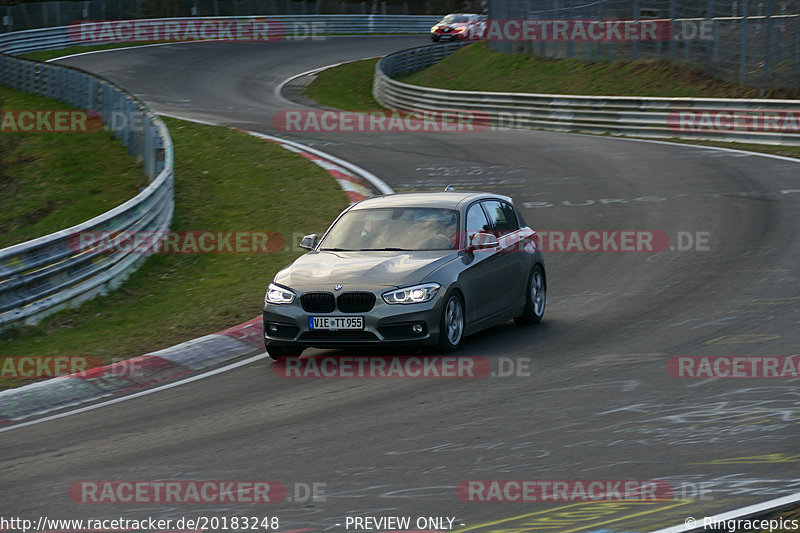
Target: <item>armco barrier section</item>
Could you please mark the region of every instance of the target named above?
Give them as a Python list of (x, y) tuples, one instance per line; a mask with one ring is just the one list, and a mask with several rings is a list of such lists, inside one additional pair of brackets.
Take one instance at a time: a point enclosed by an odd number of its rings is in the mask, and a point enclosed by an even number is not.
[(674, 98), (537, 94), (446, 90), (407, 84), (392, 78), (427, 68), (459, 49), (464, 43), (450, 43), (413, 48), (387, 55), (375, 67), (373, 95), (380, 104), (390, 109), (426, 111), (448, 111), (457, 110), (477, 113), (493, 126), (663, 138), (677, 137), (681, 138), (764, 144), (800, 145), (800, 100), (687, 98)]
[(16, 324), (36, 322), (46, 315), (63, 308), (73, 306), (117, 286), (139, 266), (146, 255), (139, 250), (147, 244), (139, 243), (126, 253), (104, 253), (95, 249), (81, 250), (79, 235), (83, 232), (165, 231), (169, 228), (173, 210), (173, 146), (165, 124), (147, 105), (110, 81), (77, 69), (22, 59), (0, 53), (0, 81), (14, 89), (56, 99), (90, 114), (96, 113), (128, 150), (129, 155), (140, 158), (150, 183), (138, 195), (119, 206), (84, 223), (0, 250), (0, 330)]
[[(183, 25), (194, 24), (199, 38), (211, 31), (201, 29), (204, 22), (257, 22), (263, 25), (258, 28), (271, 38), (295, 40), (318, 38), (330, 35), (389, 34), (428, 34), (430, 27), (442, 18), (436, 15), (284, 15), (249, 17), (234, 17), (147, 19), (134, 22), (147, 25)], [(0, 52), (14, 55), (36, 50), (54, 49), (72, 45), (87, 44), (103, 44), (98, 42), (81, 42), (78, 23), (92, 21), (76, 21), (70, 33), (71, 26), (65, 26), (19, 31), (0, 35)], [(131, 23), (135, 21), (110, 21), (108, 27), (121, 28), (120, 22)], [(102, 35), (102, 27), (98, 26), (97, 35)], [(130, 26), (124, 26), (125, 30), (130, 30)]]
[[(147, 243), (134, 243), (130, 250), (105, 253), (96, 248), (81, 249), (79, 235), (83, 232), (151, 232), (168, 230), (173, 210), (173, 148), (169, 134), (163, 122), (147, 105), (112, 82), (77, 69), (21, 59), (12, 56), (32, 51), (62, 48), (73, 44), (102, 44), (80, 42), (80, 33), (70, 32), (70, 25), (5, 33), (0, 36), (0, 82), (13, 88), (55, 99), (87, 112), (97, 112), (112, 132), (128, 149), (129, 154), (141, 159), (150, 184), (135, 197), (112, 210), (76, 226), (0, 250), (0, 331), (12, 325), (35, 323), (48, 314), (80, 303), (117, 286), (135, 270), (148, 255), (142, 252)], [(178, 24), (199, 26), (208, 21), (258, 22), (267, 26), (267, 35), (276, 39), (304, 39), (340, 34), (396, 33), (401, 34), (427, 33), (438, 16), (364, 15), (301, 15), (281, 16), (150, 19), (126, 22), (141, 25)]]

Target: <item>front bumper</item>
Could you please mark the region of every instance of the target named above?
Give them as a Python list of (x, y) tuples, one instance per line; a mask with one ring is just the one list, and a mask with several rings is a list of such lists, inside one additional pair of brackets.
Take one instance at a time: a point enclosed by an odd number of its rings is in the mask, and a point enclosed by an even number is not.
[[(439, 327), (445, 290), (443, 286), (431, 301), (414, 304), (397, 304), (391, 305), (384, 302), (380, 294), (376, 292), (376, 302), (371, 311), (360, 313), (346, 313), (338, 311), (328, 313), (304, 311), (298, 296), (293, 303), (280, 305), (266, 304), (263, 311), (264, 339), (266, 346), (292, 346), (330, 348), (346, 346), (395, 345), (432, 345), (437, 343), (439, 338)], [(342, 330), (336, 331), (309, 329), (309, 317), (323, 317), (325, 316), (362, 316), (364, 321), (364, 330)], [(422, 331), (414, 331), (414, 325), (421, 326)]]
[(452, 32), (447, 33), (431, 32), (430, 35), (432, 40), (441, 41), (456, 41), (465, 40), (467, 36), (467, 32), (462, 32), (458, 33)]

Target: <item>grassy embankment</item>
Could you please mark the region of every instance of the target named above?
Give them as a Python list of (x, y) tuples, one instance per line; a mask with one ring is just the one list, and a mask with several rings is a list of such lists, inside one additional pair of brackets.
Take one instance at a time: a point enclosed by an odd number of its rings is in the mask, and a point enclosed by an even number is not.
[[(575, 60), (555, 60), (523, 55), (508, 55), (495, 52), (483, 43), (476, 43), (460, 50), (425, 70), (400, 78), (403, 82), (424, 86), (456, 90), (493, 91), (560, 94), (683, 97), (753, 98), (758, 96), (758, 90), (733, 83), (722, 82), (695, 70), (663, 61), (603, 62), (594, 63)], [(320, 73), (309, 86), (306, 95), (324, 105), (349, 110), (369, 111), (381, 108), (372, 97), (372, 77), (377, 60), (369, 59), (339, 66)], [(777, 146), (709, 141), (684, 141), (676, 138), (669, 141), (739, 149), (800, 158), (800, 147)]]

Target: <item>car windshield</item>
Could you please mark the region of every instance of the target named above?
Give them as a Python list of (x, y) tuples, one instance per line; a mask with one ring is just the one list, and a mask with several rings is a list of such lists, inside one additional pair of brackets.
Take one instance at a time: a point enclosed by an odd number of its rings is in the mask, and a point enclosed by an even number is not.
[(446, 15), (442, 21), (443, 23), (447, 24), (460, 23), (464, 23), (469, 22), (469, 17), (462, 15)]
[(394, 208), (354, 209), (344, 214), (334, 225), (321, 243), (320, 249), (332, 251), (369, 251), (376, 250), (399, 251), (449, 250), (456, 249), (457, 243), (458, 212), (450, 209), (403, 207)]

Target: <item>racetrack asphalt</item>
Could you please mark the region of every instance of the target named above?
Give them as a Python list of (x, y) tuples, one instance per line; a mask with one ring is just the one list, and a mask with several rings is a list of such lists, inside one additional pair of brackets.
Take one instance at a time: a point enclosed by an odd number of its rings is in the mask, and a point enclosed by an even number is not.
[[(0, 433), (3, 515), (81, 518), (215, 516), (278, 516), (281, 531), (300, 529), (343, 531), (347, 516), (455, 516), (454, 529), (469, 531), (646, 531), (800, 491), (800, 397), (796, 379), (676, 379), (666, 372), (668, 358), (680, 356), (789, 356), (799, 354), (800, 250), (800, 162), (708, 148), (563, 133), (520, 130), (438, 133), (281, 133), (272, 127), (275, 113), (303, 107), (275, 95), (274, 87), (290, 76), (328, 64), (382, 54), (426, 43), (425, 38), (392, 36), (261, 43), (199, 43), (137, 48), (69, 58), (62, 62), (109, 77), (145, 100), (158, 111), (292, 138), (356, 164), (376, 174), (396, 190), (437, 190), (448, 184), (510, 195), (536, 230), (655, 230), (669, 234), (671, 247), (659, 252), (552, 252), (547, 255), (548, 307), (540, 326), (501, 325), (466, 339), (457, 355), (489, 358), (494, 374), (481, 379), (284, 379), (265, 360), (165, 391), (80, 414)], [(289, 488), (289, 499), (273, 504), (85, 504), (70, 499), (69, 487), (80, 480), (275, 480)], [(675, 489), (674, 500), (621, 503), (493, 503), (460, 501), (455, 488), (460, 481), (477, 479), (556, 480), (666, 479)], [(314, 501), (303, 501), (304, 487), (316, 483), (323, 494)], [(342, 352), (308, 350), (316, 358)], [(262, 225), (272, 223), (266, 205)]]

